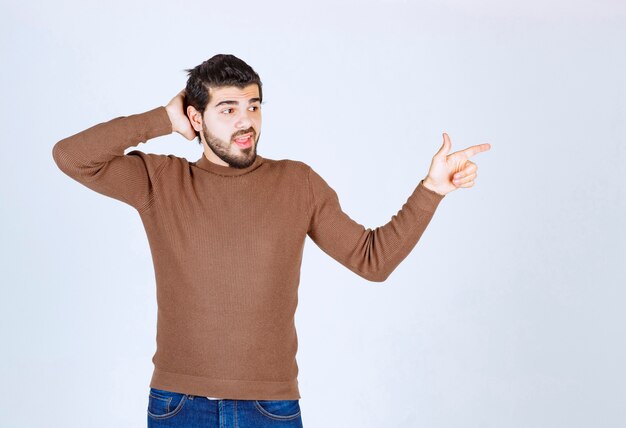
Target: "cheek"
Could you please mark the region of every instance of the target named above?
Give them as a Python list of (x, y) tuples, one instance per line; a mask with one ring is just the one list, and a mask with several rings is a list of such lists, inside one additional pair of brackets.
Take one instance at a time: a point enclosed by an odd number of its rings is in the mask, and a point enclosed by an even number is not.
[(214, 121), (208, 129), (212, 134), (221, 139), (226, 141), (230, 141), (233, 133), (234, 133), (234, 129), (232, 125), (228, 123), (224, 123), (219, 121)]

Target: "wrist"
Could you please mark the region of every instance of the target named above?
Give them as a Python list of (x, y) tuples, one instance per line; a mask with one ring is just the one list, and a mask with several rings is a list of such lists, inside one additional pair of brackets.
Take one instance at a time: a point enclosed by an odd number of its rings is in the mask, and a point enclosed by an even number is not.
[(445, 192), (441, 191), (433, 182), (430, 178), (429, 176), (428, 176), (423, 179), (423, 186), (429, 190), (430, 190), (442, 196), (445, 196)]
[(164, 107), (166, 111), (171, 124), (172, 130), (172, 132), (176, 132), (177, 131), (174, 125), (174, 120), (172, 111), (170, 110), (170, 106), (168, 105)]

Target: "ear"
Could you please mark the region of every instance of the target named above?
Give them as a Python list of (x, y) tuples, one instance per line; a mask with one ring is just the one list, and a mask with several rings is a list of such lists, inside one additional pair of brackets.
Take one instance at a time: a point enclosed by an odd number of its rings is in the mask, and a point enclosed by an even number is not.
[(196, 109), (192, 106), (188, 106), (187, 109), (187, 115), (191, 124), (195, 131), (200, 132), (202, 131), (202, 114)]

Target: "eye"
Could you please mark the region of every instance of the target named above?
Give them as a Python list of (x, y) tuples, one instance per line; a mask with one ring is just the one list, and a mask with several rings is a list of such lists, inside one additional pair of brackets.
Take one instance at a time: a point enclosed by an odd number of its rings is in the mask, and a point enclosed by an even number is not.
[(251, 106), (251, 108), (256, 109), (253, 111), (256, 111), (260, 109), (260, 106)]
[(225, 113), (223, 112), (230, 110), (234, 110), (231, 108), (227, 108), (229, 109), (222, 110), (222, 113)]

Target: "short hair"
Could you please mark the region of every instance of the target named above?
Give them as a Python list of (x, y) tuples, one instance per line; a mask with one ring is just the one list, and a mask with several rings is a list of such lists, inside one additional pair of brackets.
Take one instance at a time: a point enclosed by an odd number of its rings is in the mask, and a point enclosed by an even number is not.
[[(259, 96), (261, 103), (263, 98), (262, 91), (262, 83), (259, 76), (247, 63), (233, 55), (229, 54), (217, 54), (195, 67), (190, 69), (184, 69), (188, 74), (188, 79), (186, 85), (184, 108), (184, 113), (187, 114), (187, 107), (190, 105), (202, 114), (211, 100), (211, 96), (210, 89), (230, 86), (234, 86), (242, 89), (251, 84), (257, 84), (259, 92)], [(199, 131), (196, 131), (199, 144), (202, 144)]]

